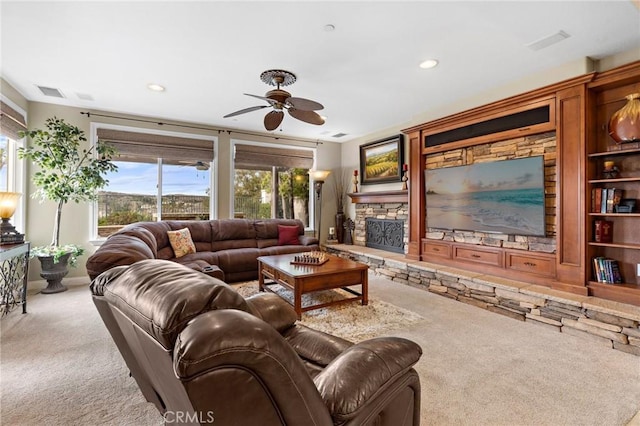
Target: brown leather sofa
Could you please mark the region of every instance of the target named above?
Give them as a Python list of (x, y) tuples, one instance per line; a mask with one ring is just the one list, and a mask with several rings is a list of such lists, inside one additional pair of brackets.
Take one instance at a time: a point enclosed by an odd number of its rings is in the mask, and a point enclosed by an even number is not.
[[(183, 264), (197, 271), (204, 272), (228, 282), (246, 281), (258, 278), (258, 268), (257, 257), (263, 256), (319, 250), (317, 238), (304, 235), (304, 224), (298, 219), (272, 219), (258, 220), (236, 219), (222, 219), (220, 220), (140, 222), (129, 225), (110, 236), (87, 260), (86, 267), (89, 277), (93, 279), (103, 272), (115, 266), (128, 265), (144, 259), (163, 259)], [(188, 227), (197, 252), (176, 258), (170, 243), (167, 232), (178, 230)], [(297, 226), (299, 245), (278, 245), (278, 225)]]
[(418, 425), (420, 420), (420, 379), (413, 367), (423, 353), (420, 346), (406, 339), (391, 337), (377, 338), (354, 344), (343, 339), (296, 324), (296, 314), (289, 304), (273, 294), (261, 293), (245, 299), (226, 283), (173, 262), (161, 260), (143, 260), (132, 265), (113, 268), (93, 280), (91, 287), (94, 303), (146, 399), (155, 404), (167, 423), (239, 425), (358, 425), (399, 426)]

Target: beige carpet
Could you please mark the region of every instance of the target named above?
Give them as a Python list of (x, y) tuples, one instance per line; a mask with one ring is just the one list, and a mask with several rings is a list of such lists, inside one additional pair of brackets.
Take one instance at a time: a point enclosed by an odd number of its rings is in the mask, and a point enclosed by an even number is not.
[[(520, 322), (413, 288), (393, 283), (383, 278), (370, 275), (370, 297), (418, 315), (423, 318), (410, 325), (399, 324), (380, 333), (410, 338), (422, 346), (424, 353), (416, 367), (420, 374), (422, 386), (422, 425), (625, 425), (640, 408), (640, 358), (600, 346), (590, 341), (564, 335), (541, 326)], [(150, 404), (145, 403), (99, 317), (86, 286), (72, 286), (68, 292), (54, 295), (31, 295), (28, 315), (15, 311), (1, 320), (0, 351), (0, 425), (159, 425), (162, 419)]]
[[(370, 298), (367, 305), (362, 306), (359, 300), (304, 312), (300, 324), (356, 342), (387, 334), (393, 330), (412, 325), (425, 320), (420, 315), (375, 298)], [(302, 295), (302, 307), (319, 304), (354, 296), (343, 290), (327, 290)], [(246, 297), (258, 293), (258, 281), (253, 281), (233, 286), (241, 294)], [(293, 292), (281, 286), (275, 284), (272, 289), (281, 296), (291, 302), (293, 298)], [(360, 287), (355, 287), (356, 291), (360, 291)]]

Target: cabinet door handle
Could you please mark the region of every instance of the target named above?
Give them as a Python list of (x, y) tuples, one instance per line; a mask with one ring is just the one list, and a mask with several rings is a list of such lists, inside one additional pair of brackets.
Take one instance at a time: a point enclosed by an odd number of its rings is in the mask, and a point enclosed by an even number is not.
[(433, 248), (432, 251), (437, 252), (441, 251), (437, 248)]
[(481, 256), (477, 254), (472, 254), (471, 257), (476, 258), (480, 258)]
[(534, 267), (536, 266), (536, 263), (530, 262), (526, 261), (528, 262), (524, 262), (524, 264), (525, 266)]

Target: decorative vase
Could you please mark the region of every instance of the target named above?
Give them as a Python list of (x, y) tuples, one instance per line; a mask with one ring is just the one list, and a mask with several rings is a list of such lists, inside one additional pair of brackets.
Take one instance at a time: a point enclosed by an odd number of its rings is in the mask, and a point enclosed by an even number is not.
[(63, 292), (68, 289), (62, 284), (62, 280), (68, 273), (68, 262), (71, 252), (63, 255), (59, 258), (58, 262), (54, 262), (54, 256), (47, 256), (37, 257), (40, 261), (42, 270), (40, 276), (46, 280), (48, 284), (46, 288), (40, 292), (44, 294), (49, 294)]
[(640, 141), (640, 93), (633, 93), (625, 97), (628, 101), (624, 106), (613, 114), (609, 122), (609, 134), (617, 144), (628, 142)]
[(344, 212), (340, 211), (339, 210), (336, 214), (335, 218), (336, 226), (336, 238), (339, 244), (342, 244), (344, 241), (344, 224), (345, 216)]

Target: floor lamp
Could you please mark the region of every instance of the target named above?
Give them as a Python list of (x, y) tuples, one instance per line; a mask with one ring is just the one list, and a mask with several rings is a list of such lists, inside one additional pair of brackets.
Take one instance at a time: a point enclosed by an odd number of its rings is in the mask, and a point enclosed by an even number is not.
[[(320, 240), (321, 232), (321, 219), (322, 201), (321, 203), (322, 189), (323, 185), (326, 179), (329, 175), (331, 171), (317, 170), (313, 170), (309, 172), (314, 182), (314, 188), (316, 195), (316, 209), (318, 212), (317, 216), (318, 220), (317, 235), (318, 240)], [(314, 229), (314, 237), (316, 237), (316, 229)]]

